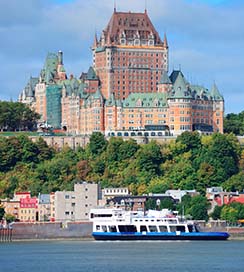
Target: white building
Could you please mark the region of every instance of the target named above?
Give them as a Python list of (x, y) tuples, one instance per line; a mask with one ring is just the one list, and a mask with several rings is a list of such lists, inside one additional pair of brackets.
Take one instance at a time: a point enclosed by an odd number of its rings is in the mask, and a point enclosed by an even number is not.
[(54, 202), (55, 210), (55, 221), (65, 222), (66, 221), (85, 221), (89, 219), (89, 215), (90, 209), (98, 206), (98, 201), (101, 195), (100, 185), (95, 183), (91, 183), (81, 182), (83, 183), (78, 183), (74, 185), (74, 191), (59, 191), (55, 192), (55, 204)]

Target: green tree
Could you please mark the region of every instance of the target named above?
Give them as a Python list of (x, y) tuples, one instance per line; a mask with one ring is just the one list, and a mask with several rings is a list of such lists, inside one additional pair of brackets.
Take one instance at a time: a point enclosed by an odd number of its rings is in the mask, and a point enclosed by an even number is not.
[(177, 138), (175, 143), (180, 142), (186, 147), (181, 151), (186, 152), (191, 151), (192, 155), (195, 157), (201, 148), (201, 139), (200, 135), (197, 131), (191, 132), (185, 131), (187, 132), (184, 132), (180, 135)]
[(136, 156), (136, 166), (138, 170), (138, 173), (142, 179), (148, 183), (151, 179), (152, 177), (160, 175), (161, 170), (160, 167), (161, 162), (162, 163), (163, 159), (160, 147), (155, 141), (153, 141), (148, 144), (141, 146), (141, 148), (137, 151)]
[(190, 205), (192, 205), (191, 206), (188, 211), (191, 215), (194, 220), (208, 220), (208, 209), (210, 205), (208, 201), (204, 196), (199, 195), (197, 196), (192, 197)]
[(107, 141), (104, 136), (101, 132), (95, 132), (91, 134), (90, 140), (88, 145), (88, 149), (94, 157), (95, 156), (99, 155), (106, 149), (107, 145)]
[(244, 133), (244, 111), (243, 111), (238, 114), (231, 113), (226, 115), (226, 116), (224, 119), (224, 132), (227, 133), (233, 133), (236, 135), (243, 135)]
[(8, 131), (27, 130), (31, 130), (31, 131), (36, 129), (36, 124), (38, 120), (40, 117), (40, 115), (36, 113), (27, 106), (24, 104), (17, 102), (11, 102), (3, 101), (1, 102), (0, 103), (0, 130), (3, 131), (3, 130)]
[(231, 205), (226, 205), (222, 208), (221, 213), (221, 219), (228, 221), (230, 223), (236, 223), (238, 219), (238, 209), (235, 208), (230, 206)]
[(213, 220), (216, 220), (221, 218), (221, 213), (223, 206), (215, 206), (213, 211), (210, 215), (210, 218), (211, 216)]
[(169, 198), (164, 198), (164, 199), (160, 201), (160, 207), (161, 211), (163, 209), (168, 209), (172, 211), (176, 208), (175, 207), (173, 200)]
[(206, 143), (203, 147), (200, 155), (195, 161), (197, 165), (201, 165), (203, 163), (207, 163), (215, 169), (216, 176), (213, 178), (219, 183), (215, 185), (219, 185), (227, 179), (238, 172), (238, 165), (240, 154), (240, 146), (237, 142), (237, 138), (233, 138), (233, 135), (225, 135), (218, 133), (214, 133), (211, 138), (212, 139)]
[(16, 217), (14, 215), (10, 214), (5, 214), (5, 216), (4, 216), (6, 221), (8, 222), (6, 223), (10, 223), (15, 221), (16, 219)]
[(40, 161), (49, 160), (53, 158), (55, 152), (54, 149), (49, 147), (42, 137), (39, 137), (37, 141), (35, 143), (38, 150), (38, 161)]
[(225, 190), (233, 192), (238, 191), (244, 191), (244, 172), (242, 171), (237, 174), (232, 176), (222, 184), (222, 185)]

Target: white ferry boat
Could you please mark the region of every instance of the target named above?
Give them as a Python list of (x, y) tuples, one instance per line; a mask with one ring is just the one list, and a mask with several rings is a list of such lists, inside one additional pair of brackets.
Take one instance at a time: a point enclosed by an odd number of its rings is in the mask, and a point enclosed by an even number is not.
[(150, 210), (145, 216), (143, 212), (135, 212), (129, 211), (119, 208), (106, 209), (105, 207), (100, 209), (91, 209), (90, 214), (90, 219), (93, 223), (93, 230), (92, 234), (95, 240), (224, 240), (228, 239), (229, 235), (227, 232), (201, 232), (193, 222), (182, 221), (177, 217), (171, 214), (167, 214), (163, 211), (156, 211)]

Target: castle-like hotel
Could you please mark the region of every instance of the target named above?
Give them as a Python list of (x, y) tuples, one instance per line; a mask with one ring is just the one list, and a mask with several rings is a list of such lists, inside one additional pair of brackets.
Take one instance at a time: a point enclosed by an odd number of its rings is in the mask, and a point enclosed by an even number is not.
[(93, 58), (93, 65), (77, 79), (72, 74), (68, 79), (63, 64), (63, 52), (48, 53), (44, 66), (38, 79), (31, 77), (27, 85), (20, 94), (19, 101), (27, 104), (41, 115), (41, 121), (57, 129), (65, 129), (68, 133), (78, 135), (89, 135), (96, 131), (102, 132), (109, 136), (126, 136), (133, 131), (133, 136), (144, 136), (145, 131), (157, 132), (158, 136), (169, 135), (178, 135), (185, 131), (199, 130), (203, 133), (223, 132), (224, 100), (215, 83), (209, 91), (206, 87), (190, 84), (179, 69), (168, 73), (168, 44), (166, 35), (161, 39), (148, 16), (147, 11), (143, 13), (121, 12), (114, 10), (111, 19), (99, 38), (95, 35), (92, 48)]

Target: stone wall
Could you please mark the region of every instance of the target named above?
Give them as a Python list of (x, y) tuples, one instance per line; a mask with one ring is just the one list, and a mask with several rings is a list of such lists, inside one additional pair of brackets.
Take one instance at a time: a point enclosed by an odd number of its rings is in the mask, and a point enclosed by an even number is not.
[(13, 228), (12, 233), (12, 240), (27, 239), (45, 239), (78, 238), (76, 239), (82, 238), (86, 238), (91, 237), (92, 229), (92, 222), (79, 222), (57, 223), (48, 223), (50, 222), (44, 223), (23, 223), (17, 222), (12, 225)]

